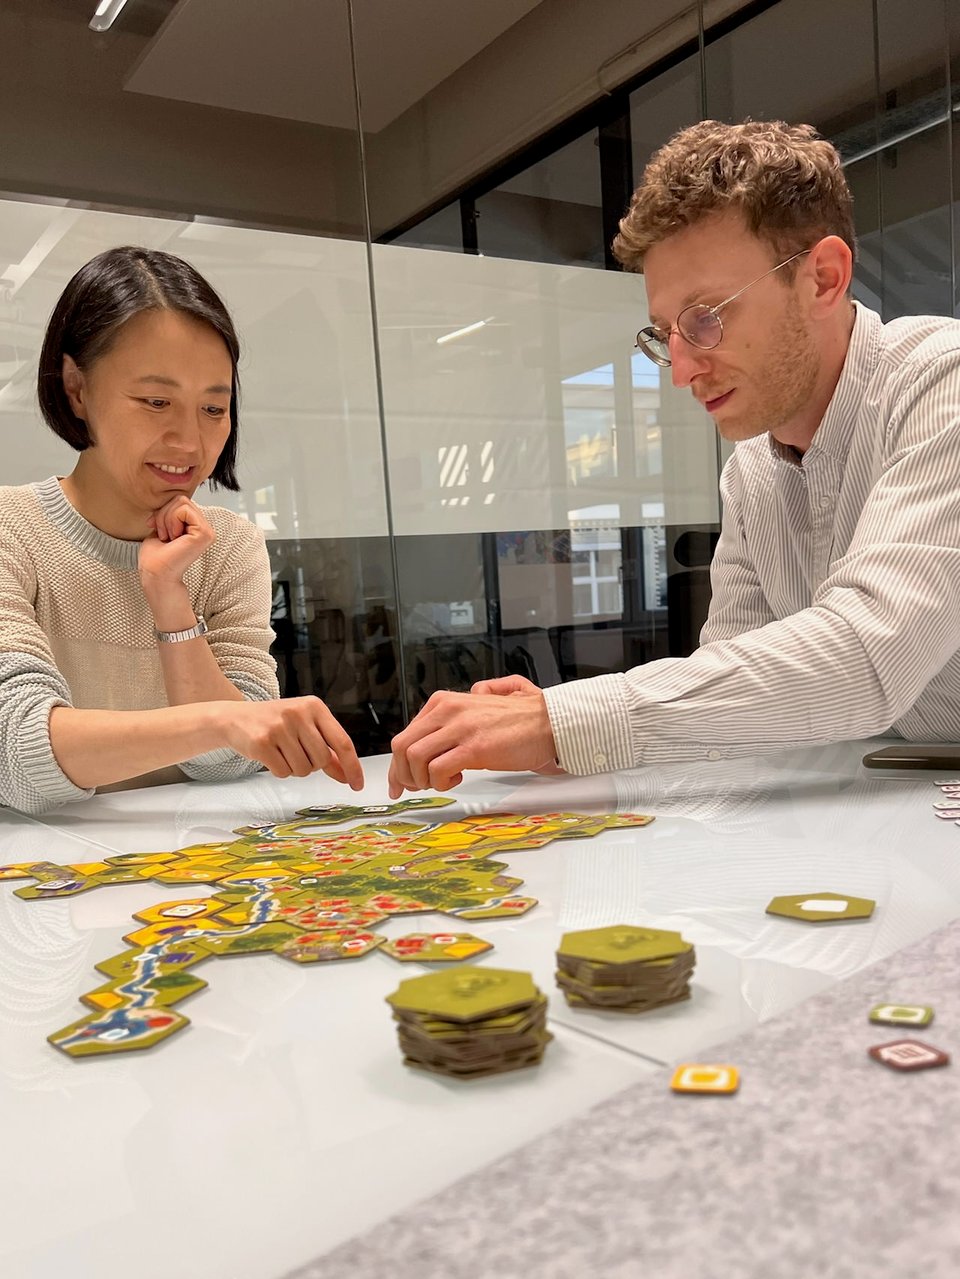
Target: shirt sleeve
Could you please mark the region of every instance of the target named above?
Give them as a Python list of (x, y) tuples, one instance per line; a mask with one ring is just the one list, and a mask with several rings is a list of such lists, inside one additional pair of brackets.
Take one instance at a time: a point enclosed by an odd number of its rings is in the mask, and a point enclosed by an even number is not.
[(562, 767), (571, 772), (588, 773), (658, 762), (742, 755), (794, 745), (881, 735), (906, 712), (957, 649), (960, 636), (960, 505), (956, 493), (957, 458), (960, 453), (960, 363), (950, 354), (894, 378), (879, 414), (878, 444), (887, 460), (864, 506), (850, 546), (815, 593), (810, 606), (793, 615), (729, 637), (713, 638), (688, 659), (663, 659), (639, 668), (544, 690)]
[(52, 707), (71, 704), (70, 691), (53, 658), (47, 639), (36, 620), (33, 606), (34, 588), (28, 559), (4, 531), (0, 533), (0, 804), (37, 816), (70, 801), (89, 798), (94, 790), (79, 788), (63, 772), (54, 755), (49, 732), (49, 718)]
[[(270, 651), (274, 636), (269, 623), (273, 593), (269, 559), (262, 531), (246, 520), (233, 520), (219, 570), (207, 584), (199, 605), (209, 628), (207, 640), (222, 672), (249, 701), (271, 700), (280, 696), (275, 663)], [(223, 781), (245, 777), (260, 770), (260, 764), (226, 748), (219, 748), (179, 763), (180, 769), (192, 780)], [(218, 530), (218, 537), (225, 536), (225, 530)]]

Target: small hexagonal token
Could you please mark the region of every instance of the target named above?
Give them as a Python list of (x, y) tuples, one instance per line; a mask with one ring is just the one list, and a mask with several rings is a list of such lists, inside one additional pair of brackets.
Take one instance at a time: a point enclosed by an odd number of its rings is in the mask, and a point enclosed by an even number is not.
[(491, 943), (473, 935), (464, 933), (416, 933), (387, 941), (382, 948), (383, 952), (402, 962), (415, 961), (426, 963), (460, 961), (474, 957), (493, 948)]
[(677, 1067), (671, 1079), (670, 1087), (675, 1092), (705, 1095), (728, 1095), (736, 1092), (739, 1087), (739, 1071), (735, 1066), (727, 1065), (688, 1063)]
[(400, 982), (400, 988), (386, 999), (394, 1009), (423, 1013), (460, 1022), (467, 1022), (533, 1003), (539, 993), (529, 973), (487, 968), (471, 968), (464, 971), (455, 970), (428, 974)]
[(934, 1009), (929, 1006), (917, 1006), (889, 1004), (876, 1005), (869, 1013), (869, 1021), (878, 1024), (926, 1026), (932, 1022), (934, 1015)]
[(672, 958), (690, 951), (693, 947), (677, 932), (622, 925), (616, 925), (603, 928), (567, 933), (562, 937), (557, 953), (562, 956), (605, 964), (624, 964)]
[(222, 904), (207, 898), (178, 901), (166, 901), (134, 913), (133, 918), (145, 924), (160, 924), (166, 921), (184, 923), (190, 923), (195, 927), (200, 926), (200, 921), (215, 915), (222, 909)]
[(68, 875), (58, 879), (49, 879), (30, 885), (15, 890), (14, 895), (23, 900), (38, 900), (46, 898), (50, 899), (73, 896), (85, 890), (96, 886), (92, 880), (88, 880), (80, 876)]
[(805, 922), (836, 922), (865, 919), (872, 915), (876, 903), (872, 900), (829, 892), (820, 892), (774, 897), (765, 909), (768, 914), (801, 920)]
[(872, 1058), (893, 1069), (907, 1072), (948, 1065), (950, 1061), (949, 1055), (941, 1050), (917, 1040), (905, 1039), (868, 1048), (868, 1053)]

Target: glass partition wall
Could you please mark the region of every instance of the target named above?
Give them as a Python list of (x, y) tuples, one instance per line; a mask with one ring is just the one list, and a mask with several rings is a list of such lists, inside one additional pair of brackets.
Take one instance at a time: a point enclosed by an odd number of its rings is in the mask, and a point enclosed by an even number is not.
[(48, 311), (74, 269), (105, 246), (131, 242), (166, 248), (194, 262), (223, 294), (243, 337), (240, 494), (209, 493), (263, 528), (273, 564), (275, 649), (285, 692), (323, 696), (365, 753), (388, 749), (390, 737), (438, 687), (465, 689), (481, 677), (516, 671), (543, 685), (692, 651), (709, 602), (709, 563), (719, 525), (718, 475), (723, 456), (709, 418), (632, 344), (647, 319), (643, 279), (617, 270), (608, 246), (647, 158), (670, 134), (700, 118), (809, 120), (839, 146), (855, 196), (860, 252), (855, 295), (887, 317), (913, 312), (957, 313), (954, 169), (959, 0), (842, 0), (802, 0), (635, 3), (607, 0), (601, 24), (590, 0), (414, 0), (402, 6), (376, 0), (127, 0), (106, 32), (89, 29), (96, 0), (5, 0), (0, 18), (9, 67), (0, 87), (6, 135), (0, 158), (0, 424), (8, 484), (67, 470), (72, 454), (40, 424), (34, 389), (36, 360)]
[(25, 482), (71, 468), (73, 453), (41, 424), (35, 402), (36, 361), (46, 319), (65, 282), (82, 263), (104, 248), (129, 242), (168, 250), (190, 260), (223, 295), (241, 336), (240, 493), (200, 491), (200, 500), (232, 507), (264, 529), (273, 570), (275, 651), (285, 693), (316, 693), (327, 701), (364, 752), (379, 750), (402, 723), (396, 632), (397, 609), (387, 515), (362, 181), (348, 10), (344, 0), (259, 5), (237, 0), (127, 0), (108, 31), (89, 29), (97, 0), (6, 0), (0, 8), (0, 36), (8, 56), (0, 94), (5, 131), (0, 156), (0, 426), (4, 444), (4, 484)]

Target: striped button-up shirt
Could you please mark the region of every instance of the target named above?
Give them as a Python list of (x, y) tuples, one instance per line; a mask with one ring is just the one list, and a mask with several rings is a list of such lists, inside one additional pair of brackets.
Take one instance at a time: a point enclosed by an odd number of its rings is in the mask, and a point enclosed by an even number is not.
[(688, 658), (659, 660), (619, 673), (563, 684), (544, 691), (561, 764), (569, 772), (584, 774), (639, 766), (663, 760), (717, 759), (798, 745), (887, 734), (922, 741), (960, 740), (960, 322), (940, 317), (906, 317), (884, 325), (877, 314), (858, 305), (847, 358), (827, 412), (803, 458), (765, 434), (738, 444), (721, 477), (723, 529), (711, 569), (712, 602), (697, 652)]

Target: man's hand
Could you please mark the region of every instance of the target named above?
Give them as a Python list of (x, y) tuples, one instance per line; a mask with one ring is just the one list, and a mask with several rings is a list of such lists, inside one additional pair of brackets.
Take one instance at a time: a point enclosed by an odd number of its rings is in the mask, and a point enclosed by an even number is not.
[(510, 771), (539, 770), (555, 766), (555, 744), (543, 694), (537, 686), (517, 675), (475, 684), (470, 693), (435, 692), (407, 728), (394, 738), (392, 745), (393, 758), (388, 777), (389, 798), (398, 799), (405, 790), (450, 789), (461, 782), (464, 768)]
[(215, 533), (201, 508), (184, 494), (177, 494), (149, 518), (154, 532), (141, 543), (139, 554), (139, 570), (145, 593), (150, 597), (180, 584), (185, 572), (215, 540)]
[[(471, 687), (470, 694), (495, 694), (501, 696), (516, 694), (530, 694), (539, 695), (541, 691), (537, 685), (519, 674), (511, 675), (478, 682)], [(544, 764), (531, 770), (543, 776), (567, 776), (565, 770), (561, 768), (554, 757)]]
[(312, 695), (264, 702), (233, 702), (216, 704), (222, 724), (224, 744), (245, 757), (258, 761), (277, 777), (304, 777), (318, 770), (356, 790), (361, 790), (364, 784), (363, 771), (350, 738), (321, 700)]

